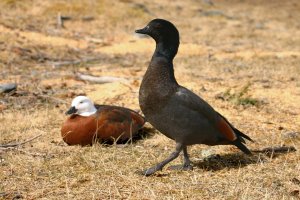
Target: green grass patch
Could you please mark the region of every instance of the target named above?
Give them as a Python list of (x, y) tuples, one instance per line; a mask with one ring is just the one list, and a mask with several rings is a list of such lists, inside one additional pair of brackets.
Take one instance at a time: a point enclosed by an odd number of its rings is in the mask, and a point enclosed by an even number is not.
[(235, 92), (232, 92), (232, 89), (230, 88), (225, 91), (225, 92), (220, 94), (216, 96), (216, 98), (231, 102), (237, 105), (248, 106), (258, 106), (262, 104), (262, 101), (258, 99), (249, 96), (249, 89), (251, 85), (252, 84), (248, 83), (239, 90)]

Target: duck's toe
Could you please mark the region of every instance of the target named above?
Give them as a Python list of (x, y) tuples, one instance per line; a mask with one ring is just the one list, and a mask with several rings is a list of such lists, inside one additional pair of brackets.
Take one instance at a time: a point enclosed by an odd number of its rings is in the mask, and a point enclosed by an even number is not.
[(156, 167), (152, 167), (148, 169), (142, 171), (142, 175), (147, 176), (149, 176), (153, 174), (159, 170), (161, 169), (159, 169), (155, 166)]
[(185, 165), (174, 165), (167, 168), (170, 170), (179, 170), (186, 171), (193, 170), (193, 166), (189, 164), (187, 165), (183, 164)]

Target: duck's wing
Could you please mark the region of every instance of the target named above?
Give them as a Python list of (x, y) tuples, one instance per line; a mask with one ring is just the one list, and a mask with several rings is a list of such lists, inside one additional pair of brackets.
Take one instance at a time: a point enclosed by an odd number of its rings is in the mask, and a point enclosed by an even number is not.
[(176, 101), (182, 105), (183, 105), (189, 109), (196, 111), (197, 111), (207, 118), (211, 123), (215, 123), (219, 118), (218, 114), (207, 102), (197, 95), (191, 91), (184, 87), (180, 86), (174, 95), (173, 98), (176, 98)]
[(173, 98), (175, 98), (177, 103), (179, 103), (189, 109), (197, 112), (206, 118), (209, 123), (217, 129), (216, 134), (220, 134), (225, 138), (231, 143), (235, 145), (239, 148), (244, 152), (248, 154), (251, 152), (241, 143), (245, 141), (241, 138), (244, 137), (251, 140), (250, 137), (247, 136), (233, 127), (228, 121), (228, 120), (221, 115), (217, 112), (205, 101), (200, 97), (195, 94), (191, 91), (186, 88), (180, 86), (175, 94), (174, 94)]
[(143, 126), (145, 122), (145, 118), (136, 111), (133, 110), (125, 107), (110, 105), (103, 105), (95, 104), (95, 106), (98, 111), (97, 113), (100, 114), (100, 113), (104, 113), (114, 121), (118, 121), (121, 122), (130, 118), (130, 119), (135, 121), (135, 122), (141, 126)]
[(96, 113), (96, 118), (98, 122), (98, 133), (101, 135), (98, 137), (102, 137), (106, 139), (110, 137), (125, 139), (129, 138), (133, 134), (135, 133), (144, 125), (145, 121), (143, 117), (137, 113), (129, 109), (122, 107), (105, 105), (101, 105), (98, 110), (97, 115)]

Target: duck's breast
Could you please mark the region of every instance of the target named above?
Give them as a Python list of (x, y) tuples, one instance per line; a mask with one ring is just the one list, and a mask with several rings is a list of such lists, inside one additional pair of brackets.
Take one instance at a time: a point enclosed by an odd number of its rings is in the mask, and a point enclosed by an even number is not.
[(65, 121), (61, 129), (61, 135), (63, 139), (67, 144), (72, 145), (90, 145), (97, 139), (96, 135), (97, 127), (95, 120), (95, 116), (91, 116), (87, 117), (76, 115), (72, 115)]

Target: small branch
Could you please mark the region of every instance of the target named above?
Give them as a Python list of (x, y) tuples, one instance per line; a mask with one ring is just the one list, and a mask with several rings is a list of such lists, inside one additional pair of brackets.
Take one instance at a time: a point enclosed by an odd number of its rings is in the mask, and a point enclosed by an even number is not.
[(52, 96), (44, 95), (38, 95), (36, 96), (42, 98), (46, 99), (50, 99), (58, 103), (65, 104), (69, 104), (69, 103), (63, 100)]
[(17, 89), (17, 84), (13, 83), (8, 83), (4, 84), (0, 84), (0, 94), (3, 93), (8, 93)]
[(296, 148), (292, 146), (276, 146), (274, 147), (268, 147), (261, 150), (255, 150), (252, 152), (265, 153), (281, 153), (292, 152), (296, 151)]
[(26, 151), (22, 149), (17, 149), (18, 151), (23, 153), (27, 155), (29, 155), (33, 157), (42, 157), (51, 156), (51, 155), (44, 153), (33, 153)]
[(107, 44), (106, 41), (105, 43), (103, 39), (88, 37), (87, 37), (84, 39), (88, 42), (91, 42), (97, 44), (102, 44), (103, 46)]
[(65, 20), (71, 20), (71, 17), (67, 16), (63, 16), (59, 13), (58, 12), (57, 19), (57, 27), (60, 28), (65, 28), (64, 23)]
[(99, 77), (88, 75), (77, 73), (76, 76), (77, 79), (90, 82), (99, 83), (99, 84), (115, 82), (126, 82), (124, 83), (128, 82), (126, 79), (118, 77), (106, 76)]
[(95, 20), (95, 17), (91, 16), (85, 16), (80, 19), (83, 21), (91, 21)]
[(57, 62), (53, 62), (51, 63), (52, 67), (56, 68), (59, 67), (69, 65), (78, 65), (84, 63), (96, 61), (101, 60), (101, 58), (97, 58), (97, 57), (95, 58), (89, 58), (78, 60), (65, 61)]
[(41, 136), (42, 136), (42, 134), (38, 134), (40, 135), (34, 136), (34, 137), (19, 143), (9, 144), (2, 144), (1, 143), (0, 148), (2, 148), (17, 147), (32, 141), (37, 138)]
[(60, 28), (64, 28), (64, 23), (62, 17), (60, 13), (58, 13), (57, 18), (57, 27)]

